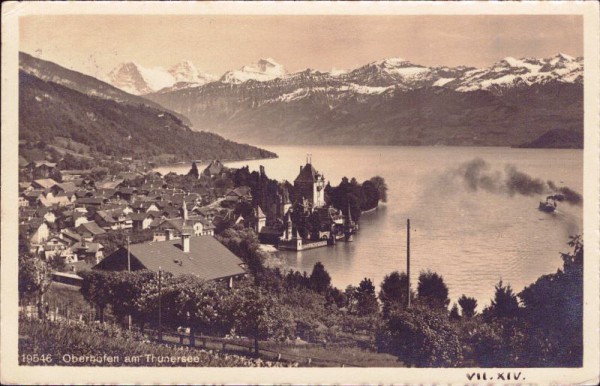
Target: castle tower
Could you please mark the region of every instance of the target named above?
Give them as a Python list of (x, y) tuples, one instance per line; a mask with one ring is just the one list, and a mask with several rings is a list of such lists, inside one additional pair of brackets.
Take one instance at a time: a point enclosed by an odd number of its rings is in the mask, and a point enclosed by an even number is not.
[(324, 194), (325, 180), (324, 176), (317, 171), (311, 164), (311, 159), (307, 157), (307, 162), (304, 167), (300, 166), (300, 170), (299, 174), (294, 181), (294, 187), (299, 198), (302, 197), (306, 198), (312, 207), (321, 207), (325, 205)]

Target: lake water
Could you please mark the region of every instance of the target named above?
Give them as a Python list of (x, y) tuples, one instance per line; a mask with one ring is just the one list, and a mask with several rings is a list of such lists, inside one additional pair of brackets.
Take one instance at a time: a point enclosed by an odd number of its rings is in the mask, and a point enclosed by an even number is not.
[[(312, 164), (335, 186), (343, 176), (354, 177), (360, 182), (376, 175), (382, 176), (388, 184), (388, 202), (380, 206), (377, 212), (363, 215), (360, 221), (360, 231), (353, 242), (302, 252), (277, 252), (284, 267), (310, 272), (317, 261), (321, 261), (332, 277), (332, 284), (343, 290), (348, 284), (357, 285), (365, 277), (372, 278), (377, 288), (385, 275), (395, 270), (405, 271), (406, 265), (406, 219), (411, 219), (411, 283), (415, 290), (419, 272), (429, 269), (441, 274), (449, 288), (451, 303), (463, 294), (476, 297), (480, 309), (489, 302), (494, 292), (494, 285), (500, 280), (511, 285), (516, 293), (543, 274), (553, 273), (563, 265), (559, 253), (569, 251), (568, 236), (582, 231), (582, 207), (562, 203), (553, 215), (537, 210), (541, 195), (523, 196), (470, 190), (461, 178), (452, 173), (463, 163), (478, 158), (485, 160), (493, 170), (503, 173), (508, 163), (530, 176), (555, 182), (560, 186), (567, 186), (581, 193), (583, 182), (583, 152), (578, 150), (446, 147), (338, 146), (266, 146), (280, 156), (276, 159), (228, 163), (232, 167), (248, 166), (255, 171), (263, 164), (269, 178), (294, 180), (308, 153), (312, 155)], [(170, 171), (186, 173), (191, 165), (176, 165), (155, 169), (163, 173)]]

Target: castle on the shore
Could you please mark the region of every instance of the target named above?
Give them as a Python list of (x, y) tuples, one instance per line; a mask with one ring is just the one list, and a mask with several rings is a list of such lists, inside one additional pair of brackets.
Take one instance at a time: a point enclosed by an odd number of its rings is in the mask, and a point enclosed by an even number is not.
[(290, 209), (286, 212), (283, 220), (284, 231), (279, 240), (279, 248), (297, 251), (335, 244), (337, 240), (351, 241), (356, 229), (356, 225), (350, 216), (344, 216), (340, 210), (326, 205), (325, 196), (325, 189), (327, 182), (324, 175), (318, 172), (314, 167), (308, 155), (306, 164), (300, 167), (300, 171), (294, 182), (294, 202)]

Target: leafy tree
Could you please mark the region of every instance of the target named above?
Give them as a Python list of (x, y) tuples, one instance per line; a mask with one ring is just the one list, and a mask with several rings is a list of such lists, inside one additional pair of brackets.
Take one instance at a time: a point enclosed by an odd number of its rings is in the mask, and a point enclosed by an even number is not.
[(46, 263), (42, 260), (36, 257), (32, 257), (26, 254), (19, 255), (18, 278), (18, 288), (20, 299), (31, 300), (35, 300), (42, 304), (44, 296), (51, 283), (50, 270)]
[(527, 330), (521, 321), (517, 318), (509, 318), (504, 320), (498, 319), (487, 322), (480, 322), (470, 335), (465, 337), (467, 345), (472, 348), (474, 359), (478, 367), (516, 367), (523, 366), (522, 353), (527, 349), (526, 342), (526, 338)]
[(344, 307), (347, 303), (347, 299), (345, 293), (339, 290), (338, 288), (334, 287), (330, 287), (326, 294), (326, 299), (329, 304), (334, 304), (339, 308), (340, 308)]
[(259, 242), (255, 232), (251, 228), (233, 227), (224, 230), (221, 234), (215, 237), (233, 253), (242, 259), (250, 271), (252, 273), (256, 276), (260, 275), (264, 270), (263, 262), (266, 258), (265, 253), (261, 251)]
[(462, 312), (462, 316), (468, 317), (470, 318), (474, 316), (476, 314), (477, 300), (471, 297), (466, 297), (464, 294), (459, 298), (458, 303), (460, 305)]
[(331, 278), (321, 262), (317, 262), (314, 266), (311, 274), (309, 280), (310, 287), (314, 290), (322, 294), (324, 294), (330, 286), (331, 282)]
[(495, 287), (495, 294), (490, 306), (486, 307), (483, 312), (483, 316), (487, 319), (494, 318), (504, 318), (515, 317), (519, 315), (519, 303), (516, 294), (514, 294), (510, 285), (504, 286), (501, 280)]
[(145, 312), (137, 306), (137, 300), (141, 298), (145, 286), (154, 276), (154, 272), (143, 270), (145, 271), (136, 271), (130, 272), (124, 271), (116, 272), (112, 272), (113, 277), (110, 303), (113, 312), (117, 318), (121, 320), (131, 314), (133, 322), (139, 323), (142, 329), (145, 322)]
[(104, 322), (105, 310), (110, 303), (112, 298), (116, 280), (113, 272), (108, 272), (97, 270), (92, 271), (84, 271), (79, 274), (83, 279), (80, 291), (86, 301), (92, 305), (95, 306), (99, 314), (100, 322)]
[(379, 199), (383, 202), (387, 202), (387, 192), (388, 188), (385, 182), (384, 178), (383, 178), (379, 176), (374, 176), (376, 177), (373, 177), (369, 180), (375, 187), (378, 191), (379, 195)]
[[(137, 315), (140, 328), (143, 331), (145, 324), (156, 324), (158, 317), (159, 291), (159, 272), (148, 272), (141, 282), (141, 288), (139, 292), (139, 297), (135, 298), (133, 303), (134, 307), (134, 315)], [(161, 290), (161, 300), (163, 293), (166, 293), (166, 289), (170, 287), (174, 281), (172, 274), (168, 272), (160, 272)]]
[(218, 312), (218, 302), (221, 297), (217, 287), (212, 283), (207, 283), (194, 276), (189, 275), (185, 275), (175, 279), (170, 286), (166, 288), (163, 297), (165, 306), (165, 312), (166, 320), (171, 326), (175, 327), (180, 324), (186, 324), (190, 329), (190, 345), (195, 346), (195, 333), (199, 330), (209, 332), (220, 316)]
[(421, 272), (418, 281), (418, 285), (417, 292), (419, 301), (431, 307), (440, 308), (447, 308), (450, 301), (448, 297), (448, 289), (443, 280), (443, 277), (432, 271)]
[(457, 330), (450, 322), (446, 313), (438, 309), (433, 309), (420, 305), (416, 305), (408, 309), (394, 312), (386, 322), (377, 335), (376, 342), (378, 350), (391, 353), (410, 366), (425, 367), (453, 367), (462, 365), (463, 354)]
[(104, 248), (104, 254), (108, 256), (109, 255), (121, 247), (126, 246), (127, 242), (127, 237), (128, 233), (123, 230), (112, 230), (100, 235), (96, 236), (94, 241), (102, 244)]
[[(388, 317), (393, 309), (401, 309), (406, 307), (407, 303), (407, 295), (408, 279), (406, 273), (395, 271), (385, 276), (380, 286), (379, 299), (382, 304), (382, 310), (384, 317)], [(415, 297), (411, 290), (411, 297)]]
[(460, 315), (458, 309), (458, 307), (456, 303), (454, 303), (451, 309), (449, 316), (451, 320), (458, 320), (460, 319)]
[(374, 183), (369, 180), (363, 182), (362, 187), (364, 197), (364, 201), (361, 206), (361, 210), (368, 210), (377, 207), (379, 200), (379, 192), (377, 188)]
[(574, 249), (571, 253), (560, 253), (563, 260), (563, 270), (558, 270), (555, 274), (545, 275), (519, 293), (519, 297), (523, 303), (523, 314), (530, 327), (528, 335), (529, 339), (528, 346), (530, 352), (525, 359), (529, 365), (538, 367), (577, 366), (582, 366), (583, 338), (583, 244), (580, 236), (573, 236), (568, 244)]
[(374, 286), (371, 280), (367, 278), (364, 278), (355, 289), (356, 307), (356, 311), (358, 315), (370, 315), (374, 314), (378, 312), (378, 304)]
[(259, 340), (272, 339), (283, 339), (290, 337), (294, 334), (295, 326), (292, 313), (278, 302), (275, 296), (255, 286), (246, 286), (234, 292), (232, 304), (236, 307), (231, 312), (234, 322), (235, 330), (239, 333), (253, 337), (254, 343), (255, 354), (259, 355)]
[(331, 201), (327, 202), (337, 209), (342, 211), (344, 215), (348, 216), (348, 208), (350, 212), (354, 221), (358, 221), (361, 214), (361, 205), (364, 200), (364, 194), (360, 185), (350, 183), (345, 176), (337, 187), (329, 187), (327, 193), (328, 199)]

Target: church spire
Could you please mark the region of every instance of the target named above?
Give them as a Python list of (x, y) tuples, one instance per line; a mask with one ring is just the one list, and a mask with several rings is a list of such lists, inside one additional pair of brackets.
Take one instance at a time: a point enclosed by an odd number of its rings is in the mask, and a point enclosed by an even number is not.
[(182, 216), (184, 221), (186, 221), (188, 218), (188, 212), (186, 202), (184, 197), (183, 201), (182, 210)]

